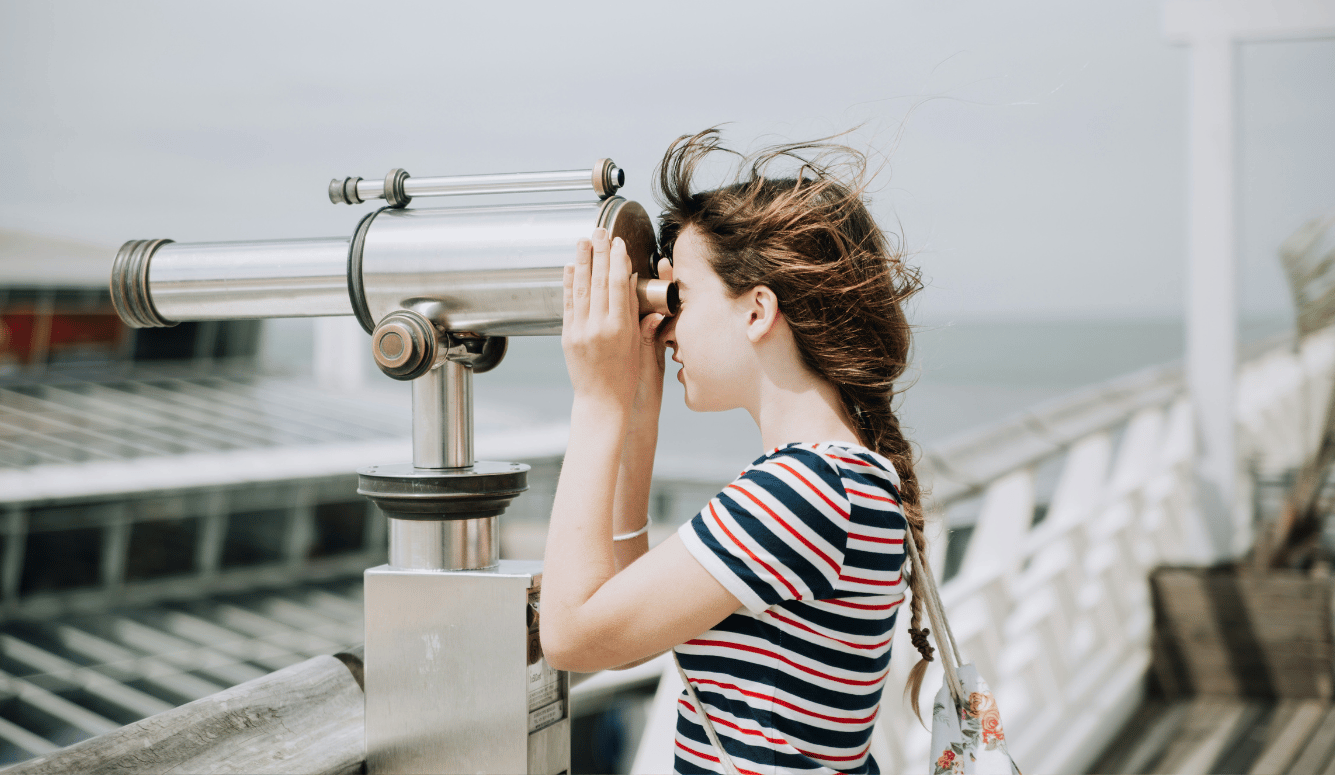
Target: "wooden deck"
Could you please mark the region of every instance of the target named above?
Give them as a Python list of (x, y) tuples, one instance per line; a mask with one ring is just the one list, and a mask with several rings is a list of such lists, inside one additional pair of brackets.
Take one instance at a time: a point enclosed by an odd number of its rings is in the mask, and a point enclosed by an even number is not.
[(1090, 772), (1105, 775), (1140, 773), (1275, 775), (1335, 775), (1335, 707), (1318, 700), (1293, 700), (1267, 701), (1204, 697), (1187, 700), (1147, 702), (1113, 741)]

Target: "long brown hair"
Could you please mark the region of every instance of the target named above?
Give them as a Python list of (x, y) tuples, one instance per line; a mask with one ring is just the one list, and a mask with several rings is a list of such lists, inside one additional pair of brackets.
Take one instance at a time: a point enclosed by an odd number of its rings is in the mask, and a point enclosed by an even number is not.
[[(722, 149), (717, 128), (676, 139), (657, 168), (656, 195), (666, 209), (660, 219), (660, 244), (667, 255), (684, 228), (696, 227), (708, 246), (710, 265), (733, 297), (763, 284), (774, 292), (806, 366), (838, 387), (842, 407), (866, 447), (891, 460), (900, 479), (899, 495), (910, 533), (922, 556), (926, 556), (920, 488), (914, 471), (912, 450), (901, 432), (892, 404), (896, 385), (909, 363), (911, 334), (902, 303), (922, 287), (919, 273), (905, 264), (902, 252), (875, 223), (863, 200), (870, 177), (864, 153), (826, 140), (773, 146), (746, 156)], [(921, 581), (904, 562), (911, 594), (910, 637), (923, 658), (912, 669), (906, 689), (918, 714), (918, 692), (933, 651), (921, 626), (922, 608)], [(718, 152), (741, 158), (733, 182), (713, 190), (693, 191), (695, 179), (704, 160)], [(795, 172), (771, 174), (779, 164), (797, 165)]]

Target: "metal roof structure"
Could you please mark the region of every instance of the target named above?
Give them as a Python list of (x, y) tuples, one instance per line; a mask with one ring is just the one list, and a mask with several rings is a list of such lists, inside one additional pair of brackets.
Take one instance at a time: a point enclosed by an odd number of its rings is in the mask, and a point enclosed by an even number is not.
[(19, 762), (215, 693), (317, 655), (334, 653), (363, 641), (361, 586), (359, 577), (294, 586), (275, 591), (217, 596), (144, 607), (127, 607), (51, 620), (12, 621), (0, 626), (0, 765)]
[(384, 521), (356, 492), (355, 468), (379, 459), (396, 459), (409, 454), (409, 414), (398, 407), (342, 397), (300, 382), (187, 366), (126, 366), (123, 372), (25, 374), (0, 380), (0, 721), (0, 763), (15, 763), (211, 694), (316, 655), (334, 653), (363, 640), (360, 570), (384, 561)]
[[(208, 373), (187, 367), (164, 367), (96, 380), (57, 377), (37, 383), (0, 384), (0, 502), (79, 497), (230, 482), (348, 473), (378, 453), (401, 456), (410, 433), (410, 416), (396, 408), (341, 397), (292, 380)], [(350, 452), (360, 455), (351, 466), (343, 455)], [(185, 471), (193, 466), (208, 469), (192, 476)], [(58, 487), (43, 486), (48, 479), (61, 479)]]
[[(294, 379), (253, 375), (253, 370), (190, 362), (177, 365), (118, 364), (0, 376), (0, 765), (22, 761), (322, 654), (332, 654), (363, 641), (361, 571), (385, 562), (385, 518), (356, 492), (356, 469), (373, 462), (409, 459), (411, 452), (410, 412), (405, 404), (340, 395)], [(484, 422), (478, 446), (485, 455), (531, 461), (534, 489), (508, 516), (523, 535), (546, 510), (566, 432), (564, 425), (511, 427), (500, 421)], [(595, 707), (624, 685), (656, 680), (655, 673), (592, 681), (584, 691)]]

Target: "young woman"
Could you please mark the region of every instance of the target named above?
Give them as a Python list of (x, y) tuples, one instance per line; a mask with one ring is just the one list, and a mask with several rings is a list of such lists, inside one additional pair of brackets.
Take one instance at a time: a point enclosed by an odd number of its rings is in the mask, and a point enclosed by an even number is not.
[[(603, 230), (577, 246), (575, 263), (567, 268), (562, 344), (574, 390), (571, 435), (553, 508), (544, 569), (541, 636), (545, 657), (557, 668), (583, 672), (628, 666), (673, 648), (704, 708), (682, 695), (678, 708), (675, 769), (685, 773), (724, 771), (698, 714), (706, 712), (729, 759), (741, 772), (878, 772), (869, 743), (886, 676), (896, 612), (911, 586), (903, 545), (907, 534), (926, 552), (911, 453), (890, 405), (895, 383), (907, 365), (910, 332), (900, 303), (920, 286), (869, 215), (862, 198), (863, 158), (850, 149), (816, 143), (773, 148), (743, 160), (736, 183), (710, 192), (692, 189), (697, 168), (721, 147), (712, 130), (674, 142), (658, 170), (663, 264), (680, 288), (681, 308), (675, 318), (639, 317), (629, 259), (621, 242), (609, 243)], [(705, 412), (745, 407), (759, 427), (766, 452), (675, 534), (650, 551), (645, 531), (666, 349), (672, 348), (689, 409)], [(911, 636), (923, 657), (909, 682), (914, 697), (930, 655), (915, 593), (911, 596)], [(839, 181), (831, 161), (852, 172), (848, 185)], [(791, 163), (801, 169), (773, 178), (777, 165)]]

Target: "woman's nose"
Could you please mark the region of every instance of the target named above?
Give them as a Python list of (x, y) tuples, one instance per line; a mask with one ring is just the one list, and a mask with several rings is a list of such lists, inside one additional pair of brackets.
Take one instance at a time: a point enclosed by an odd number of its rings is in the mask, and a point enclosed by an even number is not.
[(675, 328), (677, 319), (676, 316), (670, 316), (663, 322), (659, 335), (665, 346), (676, 349), (677, 345), (675, 341)]

